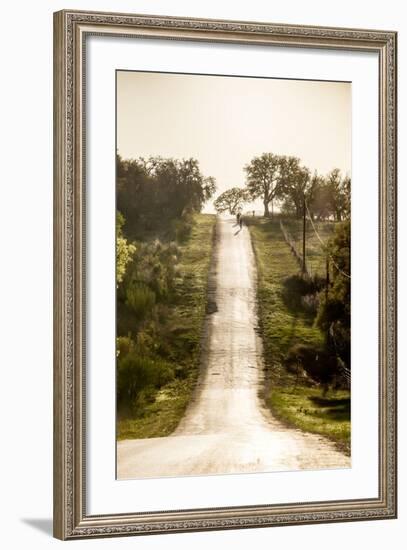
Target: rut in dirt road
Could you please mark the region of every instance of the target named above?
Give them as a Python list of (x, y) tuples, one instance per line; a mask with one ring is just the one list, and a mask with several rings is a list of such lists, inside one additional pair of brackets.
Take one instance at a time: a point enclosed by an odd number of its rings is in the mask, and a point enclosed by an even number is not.
[(263, 374), (263, 358), (261, 341), (256, 332), (257, 321), (256, 290), (256, 267), (249, 233), (246, 227), (239, 229), (234, 220), (220, 218), (217, 223), (217, 236), (209, 285), (208, 301), (210, 306), (206, 321), (202, 360), (202, 370), (194, 397), (176, 431), (170, 437), (119, 441), (118, 446), (118, 479), (147, 477), (280, 471), (285, 470), (339, 468), (350, 467), (350, 458), (337, 451), (334, 444), (320, 436), (285, 427), (264, 408), (258, 396)]

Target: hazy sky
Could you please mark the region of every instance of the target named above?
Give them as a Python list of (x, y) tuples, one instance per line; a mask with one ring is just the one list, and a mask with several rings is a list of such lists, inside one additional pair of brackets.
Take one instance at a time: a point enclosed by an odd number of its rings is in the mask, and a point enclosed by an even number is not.
[(243, 168), (252, 158), (266, 152), (297, 156), (306, 167), (324, 174), (336, 167), (350, 174), (351, 166), (351, 84), (343, 83), (215, 76), (187, 75), (118, 71), (117, 76), (117, 150), (123, 158), (132, 158), (154, 156), (197, 159), (205, 176), (214, 176), (217, 182), (217, 195), (231, 187), (244, 185), (245, 179)]

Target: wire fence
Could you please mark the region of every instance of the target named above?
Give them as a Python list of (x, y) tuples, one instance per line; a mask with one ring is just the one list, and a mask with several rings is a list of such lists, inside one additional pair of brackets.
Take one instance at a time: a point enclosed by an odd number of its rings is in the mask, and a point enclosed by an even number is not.
[[(319, 242), (327, 260), (327, 283), (329, 286), (329, 264), (333, 266), (337, 271), (347, 278), (351, 280), (351, 275), (345, 272), (337, 263), (330, 252), (327, 244), (321, 237), (316, 227), (307, 204), (305, 200), (305, 207), (308, 221), (309, 221), (317, 239)], [(285, 240), (298, 263), (302, 271), (306, 273), (311, 279), (312, 275), (312, 266), (307, 262), (304, 263), (303, 255), (298, 248), (297, 243), (281, 219), (280, 220), (280, 227)], [(333, 325), (331, 325), (329, 329), (329, 334), (334, 344), (339, 374), (343, 380), (346, 387), (350, 389), (351, 381), (351, 371), (341, 359), (337, 347)]]
[(351, 275), (342, 270), (338, 265), (332, 256), (332, 255), (329, 251), (328, 247), (324, 241), (323, 241), (318, 232), (315, 226), (313, 219), (311, 215), (306, 201), (304, 201), (307, 214), (308, 214), (308, 218), (311, 223), (312, 228), (324, 251), (329, 258), (329, 259), (331, 263), (337, 270), (339, 272), (344, 276), (350, 279), (351, 279)]
[[(287, 228), (284, 224), (282, 220), (280, 220), (280, 227), (287, 245), (288, 244), (300, 267), (309, 277), (312, 277), (312, 266), (306, 261), (304, 269), (304, 262), (302, 253), (298, 250), (296, 241), (291, 235)], [(310, 223), (313, 231), (317, 239), (318, 240), (325, 255), (329, 259), (330, 265), (345, 277), (351, 279), (351, 275), (345, 272), (337, 263), (330, 252), (327, 244), (321, 237), (316, 227), (313, 219), (310, 213), (307, 203), (305, 201), (305, 206), (307, 215), (307, 219)]]
[[(303, 257), (297, 248), (296, 243), (287, 229), (282, 220), (280, 220), (280, 227), (286, 242), (289, 246), (301, 269), (304, 270), (303, 261)], [(307, 266), (305, 266), (305, 270), (306, 274), (310, 277), (312, 276), (311, 269)]]
[(338, 352), (336, 339), (335, 336), (334, 327), (332, 323), (329, 329), (329, 334), (334, 344), (335, 352), (339, 371), (346, 384), (347, 387), (350, 388), (351, 380), (351, 371), (346, 365), (340, 357)]

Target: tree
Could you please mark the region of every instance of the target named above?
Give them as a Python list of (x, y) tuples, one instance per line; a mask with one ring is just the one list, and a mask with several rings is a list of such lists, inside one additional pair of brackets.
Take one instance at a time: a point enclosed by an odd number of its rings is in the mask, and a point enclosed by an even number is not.
[(228, 211), (232, 215), (236, 214), (242, 207), (245, 202), (247, 201), (248, 197), (246, 190), (236, 187), (227, 190), (217, 197), (217, 198), (214, 202), (214, 206), (217, 212), (220, 213)]
[(319, 176), (316, 172), (310, 180), (306, 193), (307, 204), (309, 208), (311, 216), (320, 220), (324, 220), (332, 217), (337, 221), (342, 221), (350, 218), (350, 193), (351, 179), (347, 176), (343, 178), (339, 169), (334, 169), (325, 177)]
[(315, 184), (315, 176), (311, 177), (310, 171), (306, 168), (300, 165), (300, 160), (296, 157), (281, 157), (281, 186), (280, 195), (284, 198), (283, 211), (287, 212), (292, 212), (296, 218), (300, 218), (303, 214), (304, 204), (304, 199), (308, 200), (311, 196), (313, 188)]
[(188, 212), (199, 212), (205, 203), (214, 193), (216, 189), (216, 183), (214, 178), (204, 176), (200, 170), (198, 161), (194, 159), (178, 159), (155, 157), (124, 160), (117, 156), (117, 207), (124, 214), (126, 221), (126, 233), (136, 239), (145, 230), (155, 229), (159, 226), (163, 227), (173, 220), (178, 219)]
[(246, 174), (246, 181), (247, 189), (252, 199), (262, 198), (264, 207), (264, 216), (269, 216), (269, 205), (272, 201), (280, 196), (282, 188), (281, 170), (282, 166), (282, 157), (271, 153), (263, 153), (261, 156), (253, 158), (250, 163), (244, 167)]
[(349, 177), (342, 178), (340, 170), (335, 168), (326, 176), (326, 184), (329, 191), (329, 199), (331, 203), (331, 208), (336, 221), (341, 221), (348, 218), (350, 214), (350, 185), (351, 181)]
[(317, 200), (318, 194), (321, 188), (324, 184), (324, 178), (315, 171), (314, 170), (314, 174), (310, 178), (308, 186), (305, 193), (305, 197), (309, 213), (312, 219), (314, 219), (316, 215), (315, 208), (315, 204)]
[(330, 190), (326, 184), (325, 179), (321, 176), (314, 176), (315, 182), (313, 186), (312, 192), (307, 199), (307, 203), (312, 217), (316, 217), (319, 221), (328, 219), (333, 214), (331, 196)]
[(160, 196), (156, 197), (163, 207), (168, 209), (173, 213), (173, 217), (179, 217), (187, 210), (199, 212), (202, 208), (203, 204), (213, 195), (216, 189), (216, 183), (214, 177), (204, 177), (200, 170), (198, 161), (192, 158), (179, 160), (175, 159), (163, 159), (158, 157), (149, 159), (146, 164), (148, 172), (151, 178), (155, 179)]
[(344, 219), (348, 220), (350, 219), (351, 211), (351, 178), (347, 175), (342, 181), (343, 206), (343, 210), (342, 211)]

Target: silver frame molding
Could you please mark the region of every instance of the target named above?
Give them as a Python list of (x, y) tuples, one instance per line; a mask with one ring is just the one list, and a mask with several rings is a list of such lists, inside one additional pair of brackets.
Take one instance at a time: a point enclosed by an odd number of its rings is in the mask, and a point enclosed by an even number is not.
[[(396, 185), (396, 53), (397, 33), (390, 31), (330, 28), (247, 22), (180, 18), (158, 16), (70, 11), (64, 10), (54, 14), (54, 536), (61, 539), (261, 527), (298, 524), (395, 518), (397, 513), (396, 384)], [(85, 176), (84, 165), (85, 143), (83, 83), (86, 71), (84, 54), (87, 36), (92, 34), (219, 42), (367, 51), (378, 53), (379, 63), (379, 237), (379, 445), (378, 498), (368, 499), (252, 506), (90, 516), (86, 514), (85, 383), (85, 233)]]

